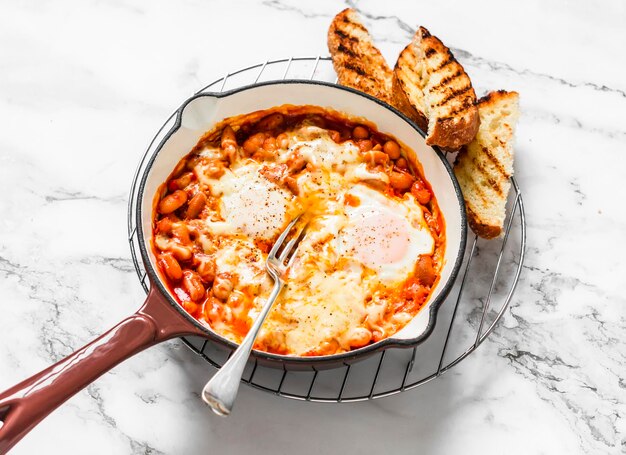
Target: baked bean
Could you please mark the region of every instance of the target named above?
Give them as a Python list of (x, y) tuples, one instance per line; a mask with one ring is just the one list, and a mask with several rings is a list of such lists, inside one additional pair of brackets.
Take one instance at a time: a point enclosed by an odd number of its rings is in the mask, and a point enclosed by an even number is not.
[(267, 153), (266, 151), (261, 148), (258, 151), (254, 152), (250, 158), (251, 158), (256, 161), (264, 161), (268, 158)]
[(243, 292), (234, 290), (229, 296), (226, 303), (233, 311), (234, 316), (237, 318), (246, 317), (249, 309), (249, 305), (246, 305), (247, 301), (246, 295)]
[(182, 245), (187, 245), (191, 244), (190, 234), (188, 227), (185, 223), (173, 223), (171, 232), (174, 237), (179, 240)]
[(164, 251), (169, 249), (171, 243), (172, 243), (170, 239), (165, 235), (161, 234), (157, 234), (159, 235), (156, 235), (154, 240), (155, 244), (159, 250)]
[(396, 163), (396, 167), (400, 168), (398, 169), (407, 170), (408, 168), (408, 164), (406, 159), (401, 157), (402, 158), (397, 159)]
[(352, 135), (354, 139), (365, 139), (369, 138), (369, 133), (368, 129), (363, 126), (358, 125), (354, 128), (352, 132)]
[(380, 145), (382, 144), (376, 143), (378, 144), (375, 144), (373, 148), (371, 149), (375, 151), (380, 151), (384, 148)]
[(291, 192), (295, 195), (299, 195), (299, 189), (297, 181), (297, 179), (292, 176), (286, 176), (284, 180), (286, 185)]
[(221, 140), (221, 148), (225, 151), (229, 152), (230, 151), (236, 151), (237, 145), (236, 136), (234, 131), (231, 126), (227, 125), (222, 131)]
[(243, 142), (243, 147), (244, 151), (250, 156), (256, 152), (262, 147), (264, 142), (266, 138), (266, 134), (261, 132), (262, 133), (257, 133), (251, 136)]
[(186, 311), (191, 315), (195, 317), (197, 312), (200, 308), (200, 306), (194, 302), (186, 300), (182, 302), (182, 305), (185, 310)]
[(209, 295), (206, 303), (204, 306), (205, 317), (208, 322), (213, 323), (221, 319), (222, 307), (222, 302), (216, 298)]
[(361, 152), (366, 152), (372, 149), (373, 145), (371, 140), (367, 139), (364, 140), (360, 140), (356, 142)]
[(221, 177), (225, 172), (225, 164), (220, 160), (214, 159), (207, 162), (203, 169), (203, 172), (207, 177), (216, 179)]
[(413, 185), (414, 177), (407, 173), (403, 172), (392, 171), (389, 176), (390, 180), (390, 184), (394, 189), (399, 190), (408, 190)]
[(212, 254), (216, 252), (217, 250), (217, 246), (215, 242), (210, 238), (206, 235), (199, 235), (197, 240), (198, 240), (199, 245), (204, 253), (208, 254)]
[(186, 216), (189, 220), (197, 217), (202, 211), (205, 205), (207, 200), (206, 195), (202, 192), (197, 192), (192, 198), (189, 202), (187, 211)]
[(168, 217), (164, 217), (156, 223), (158, 232), (167, 234), (171, 233), (172, 227), (172, 220)]
[(284, 133), (280, 133), (276, 138), (276, 144), (279, 148), (283, 149), (287, 149), (289, 146), (289, 137)]
[(328, 341), (324, 341), (320, 344), (318, 348), (315, 348), (305, 352), (305, 355), (310, 355), (315, 356), (331, 354), (336, 353), (340, 346), (337, 340), (333, 339)]
[(183, 273), (183, 287), (187, 292), (193, 301), (199, 301), (204, 297), (205, 293), (205, 289), (201, 281), (200, 276), (196, 272), (189, 270), (185, 270)]
[(307, 162), (305, 158), (298, 153), (295, 153), (287, 162), (288, 168), (291, 173), (296, 173), (302, 170), (307, 164)]
[(181, 190), (188, 186), (192, 181), (195, 175), (191, 172), (187, 172), (178, 178), (172, 181), (173, 190), (179, 189)]
[(396, 159), (400, 158), (401, 154), (400, 152), (400, 148), (397, 142), (391, 140), (386, 142), (385, 143), (383, 147), (384, 152), (392, 159)]
[(276, 140), (275, 138), (270, 136), (271, 137), (266, 138), (263, 143), (263, 149), (267, 151), (268, 152), (274, 152), (276, 149)]
[(180, 261), (186, 261), (192, 258), (193, 254), (191, 248), (172, 242), (169, 243), (168, 249), (173, 255), (177, 259)]
[(385, 153), (380, 151), (376, 151), (372, 150), (364, 154), (364, 160), (368, 163), (372, 165), (385, 164), (389, 161), (389, 156)]
[(277, 128), (282, 124), (284, 120), (284, 116), (279, 113), (275, 113), (267, 116), (260, 120), (256, 127), (260, 130), (272, 130)]
[(429, 211), (425, 210), (424, 213), (424, 217), (427, 223), (427, 224), (432, 231), (436, 232), (437, 235), (440, 235), (443, 228), (442, 222), (440, 217), (434, 217)]
[(213, 285), (213, 294), (218, 298), (224, 301), (226, 301), (228, 297), (234, 288), (233, 278), (231, 274), (225, 273), (216, 275)]
[(407, 280), (403, 290), (404, 298), (394, 303), (395, 311), (397, 311), (403, 308), (406, 311), (419, 308), (419, 305), (424, 302), (430, 292), (429, 287), (424, 285), (417, 277)]
[(337, 131), (331, 130), (329, 133), (332, 140), (336, 143), (340, 143), (342, 138), (341, 133)]
[(283, 163), (272, 166), (264, 166), (259, 170), (259, 174), (263, 175), (266, 179), (274, 183), (280, 183), (284, 177), (287, 172), (288, 166)]
[(262, 161), (271, 160), (274, 156), (272, 152), (269, 152), (262, 148), (261, 148), (251, 156), (251, 158), (257, 161)]
[(422, 181), (418, 179), (413, 184), (411, 188), (411, 192), (416, 199), (420, 204), (424, 205), (430, 202), (432, 196), (430, 191), (426, 188)]
[(166, 196), (160, 201), (159, 206), (159, 212), (163, 214), (168, 214), (173, 212), (179, 208), (184, 205), (187, 200), (187, 192), (180, 190), (176, 190), (175, 192), (170, 194)]
[(373, 342), (377, 342), (385, 338), (386, 338), (386, 336), (385, 331), (381, 328), (377, 328), (372, 331), (372, 338)]
[(223, 307), (222, 305), (221, 320), (224, 322), (230, 324), (233, 320), (233, 316), (232, 311), (230, 307), (226, 305), (224, 305)]
[(194, 264), (196, 271), (205, 283), (212, 283), (215, 278), (215, 273), (216, 269), (215, 262), (211, 257), (205, 255), (199, 254), (194, 255)]
[(372, 338), (372, 332), (364, 327), (356, 327), (350, 332), (349, 337), (349, 343), (351, 348), (359, 348), (369, 344)]
[(427, 255), (421, 255), (416, 264), (415, 271), (415, 276), (421, 284), (428, 287), (432, 286), (436, 279), (436, 275), (435, 271), (433, 267), (432, 257)]
[(167, 276), (173, 281), (177, 281), (181, 279), (183, 274), (180, 265), (171, 253), (164, 253), (159, 256), (159, 259)]

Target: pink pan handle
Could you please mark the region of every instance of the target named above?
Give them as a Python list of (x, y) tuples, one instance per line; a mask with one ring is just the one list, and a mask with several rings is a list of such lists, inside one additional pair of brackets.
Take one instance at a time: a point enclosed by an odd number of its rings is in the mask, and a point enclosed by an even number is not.
[(201, 331), (185, 318), (153, 286), (142, 308), (98, 338), (57, 363), (25, 380), (0, 394), (0, 454), (4, 454), (45, 417), (69, 398), (125, 359), (151, 346), (171, 338), (184, 335), (202, 335)]

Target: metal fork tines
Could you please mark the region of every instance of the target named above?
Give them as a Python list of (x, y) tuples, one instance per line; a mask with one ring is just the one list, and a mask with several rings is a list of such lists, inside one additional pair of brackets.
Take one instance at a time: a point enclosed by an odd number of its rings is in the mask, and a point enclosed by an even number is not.
[[(270, 251), (266, 263), (266, 267), (269, 273), (275, 281), (282, 281), (284, 285), (284, 278), (287, 270), (292, 261), (295, 257), (296, 247), (300, 242), (304, 236), (307, 224), (303, 223), (296, 229), (294, 229), (301, 215), (298, 215), (281, 234)], [(290, 240), (283, 246), (285, 240), (293, 230), (295, 234), (291, 236)]]
[[(205, 386), (202, 395), (203, 400), (209, 405), (216, 414), (225, 416), (230, 413), (236, 397), (245, 366), (259, 331), (266, 317), (285, 284), (288, 269), (295, 256), (297, 247), (304, 236), (306, 228), (306, 223), (302, 223), (298, 228), (294, 229), (302, 214), (294, 218), (280, 235), (270, 251), (266, 263), (266, 269), (274, 281), (274, 286), (270, 295), (243, 341), (230, 358)], [(291, 237), (292, 231), (296, 231)], [(289, 240), (285, 242), (289, 236)]]

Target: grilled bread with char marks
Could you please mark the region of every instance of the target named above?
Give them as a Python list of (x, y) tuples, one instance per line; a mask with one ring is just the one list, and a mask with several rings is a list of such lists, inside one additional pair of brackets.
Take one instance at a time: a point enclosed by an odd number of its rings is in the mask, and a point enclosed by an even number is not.
[(393, 104), (419, 125), (427, 134), (426, 142), (430, 145), (436, 145), (448, 150), (458, 150), (461, 146), (470, 142), (478, 132), (479, 118), (476, 104), (476, 96), (469, 77), (447, 47), (436, 37), (431, 35), (425, 27), (419, 27), (412, 42), (402, 51), (395, 66), (392, 85), (393, 97)]
[(347, 8), (336, 15), (328, 30), (328, 47), (331, 54), (334, 68), (338, 76), (338, 80), (340, 84), (354, 88), (371, 95), (383, 101), (390, 103), (391, 99), (392, 77), (393, 73), (380, 52), (375, 46), (371, 37), (359, 18), (357, 13), (352, 8)]
[(515, 92), (498, 91), (490, 93), (478, 102), (478, 111), (480, 118), (480, 126), (477, 134), (473, 141), (462, 148), (457, 157), (454, 170), (465, 198), (468, 221), (473, 231), (481, 237), (489, 239), (499, 236), (502, 232), (505, 216), (506, 203), (510, 187), (510, 178), (513, 173), (513, 141), (516, 123), (519, 116), (518, 100), (520, 96)]

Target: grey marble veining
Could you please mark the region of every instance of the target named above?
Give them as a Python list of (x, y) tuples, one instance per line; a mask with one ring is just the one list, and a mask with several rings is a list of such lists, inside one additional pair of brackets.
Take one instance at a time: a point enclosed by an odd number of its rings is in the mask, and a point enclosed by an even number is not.
[[(295, 0), (182, 2), (116, 0), (104, 2), (68, 0), (52, 4), (36, 2), (0, 2), (0, 268), (0, 390), (65, 356), (102, 332), (139, 306), (144, 296), (131, 264), (126, 231), (126, 199), (137, 161), (157, 129), (183, 99), (226, 72), (275, 57), (326, 54), (326, 29), (332, 16), (347, 5), (358, 9), (390, 64), (420, 24), (447, 43), (469, 73), (479, 96), (491, 89), (519, 90), (523, 112), (517, 136), (516, 178), (522, 190), (527, 215), (528, 247), (524, 270), (509, 310), (490, 338), (467, 360), (436, 381), (400, 395), (365, 403), (326, 405), (286, 400), (243, 387), (234, 413), (227, 421), (213, 416), (197, 397), (210, 369), (178, 341), (167, 342), (130, 359), (72, 398), (16, 446), (14, 453), (172, 454), (237, 453), (361, 453), (592, 454), (623, 453), (626, 449), (626, 298), (624, 292), (626, 237), (623, 178), (626, 173), (626, 55), (621, 47), (626, 40), (626, 4), (620, 1), (528, 2), (509, 4), (494, 1), (468, 2), (333, 1), (301, 2)], [(476, 305), (459, 314), (468, 325), (477, 325), (479, 296)], [(494, 254), (486, 243), (479, 243), (479, 254)]]

